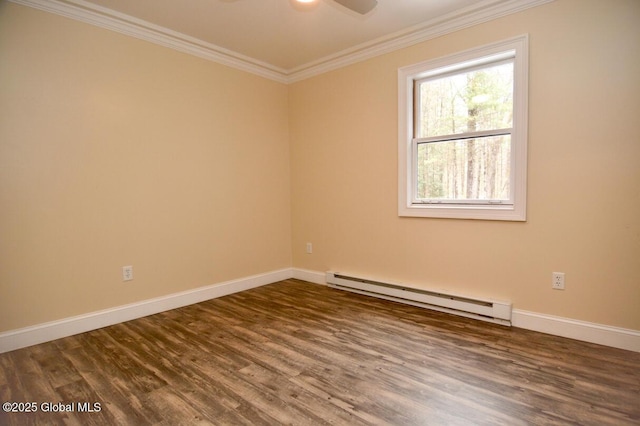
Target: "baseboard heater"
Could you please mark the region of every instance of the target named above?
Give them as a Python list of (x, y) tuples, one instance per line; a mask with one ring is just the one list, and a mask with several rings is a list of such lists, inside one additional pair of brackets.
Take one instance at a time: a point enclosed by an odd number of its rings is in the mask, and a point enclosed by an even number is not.
[(511, 303), (489, 299), (485, 300), (457, 295), (445, 292), (420, 289), (399, 284), (378, 281), (370, 279), (356, 277), (336, 272), (328, 271), (326, 275), (326, 281), (329, 287), (398, 302), (420, 307), (509, 326), (511, 325)]

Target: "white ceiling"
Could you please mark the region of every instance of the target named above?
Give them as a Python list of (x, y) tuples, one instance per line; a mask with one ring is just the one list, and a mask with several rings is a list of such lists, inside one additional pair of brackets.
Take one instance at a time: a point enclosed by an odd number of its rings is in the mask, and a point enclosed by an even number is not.
[(407, 45), (451, 31), (553, 0), (378, 0), (378, 6), (365, 16), (354, 13), (331, 0), (319, 0), (315, 6), (302, 11), (293, 0), (11, 0), (23, 4), (88, 22), (254, 72), (282, 81), (304, 78), (306, 72), (318, 73), (344, 64), (345, 57), (359, 57), (353, 61), (373, 56), (379, 52)]

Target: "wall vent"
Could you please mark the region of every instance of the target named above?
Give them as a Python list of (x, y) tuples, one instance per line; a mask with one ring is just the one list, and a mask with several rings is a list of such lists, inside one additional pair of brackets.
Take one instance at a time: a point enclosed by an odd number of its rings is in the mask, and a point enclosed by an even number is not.
[(510, 302), (500, 301), (489, 299), (480, 299), (439, 291), (425, 290), (394, 283), (384, 282), (328, 271), (326, 275), (326, 281), (329, 287), (421, 307), (508, 326), (511, 326), (511, 314), (512, 306)]

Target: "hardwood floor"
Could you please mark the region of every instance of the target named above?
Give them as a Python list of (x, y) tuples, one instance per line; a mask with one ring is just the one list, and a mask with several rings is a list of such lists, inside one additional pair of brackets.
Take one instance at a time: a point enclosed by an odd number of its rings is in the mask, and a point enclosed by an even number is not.
[[(362, 296), (294, 280), (286, 281), (44, 344), (0, 354), (0, 402), (35, 403), (36, 413), (0, 413), (0, 425), (49, 424), (128, 424), (305, 425), (503, 425), (536, 424), (627, 425), (640, 423), (640, 354), (472, 320)], [(43, 412), (63, 408), (67, 412)]]

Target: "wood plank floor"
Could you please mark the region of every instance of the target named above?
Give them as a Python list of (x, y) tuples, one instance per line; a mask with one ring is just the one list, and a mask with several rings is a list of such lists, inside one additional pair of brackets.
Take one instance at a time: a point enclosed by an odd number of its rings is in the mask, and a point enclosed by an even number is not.
[[(0, 413), (0, 425), (52, 424), (177, 425), (184, 424), (249, 425), (531, 425), (621, 425), (640, 424), (640, 354), (527, 331), (499, 326), (344, 292), (295, 280), (286, 281), (44, 344), (0, 354), (0, 402), (36, 402), (36, 413)], [(48, 413), (60, 403), (70, 404), (73, 411)]]

